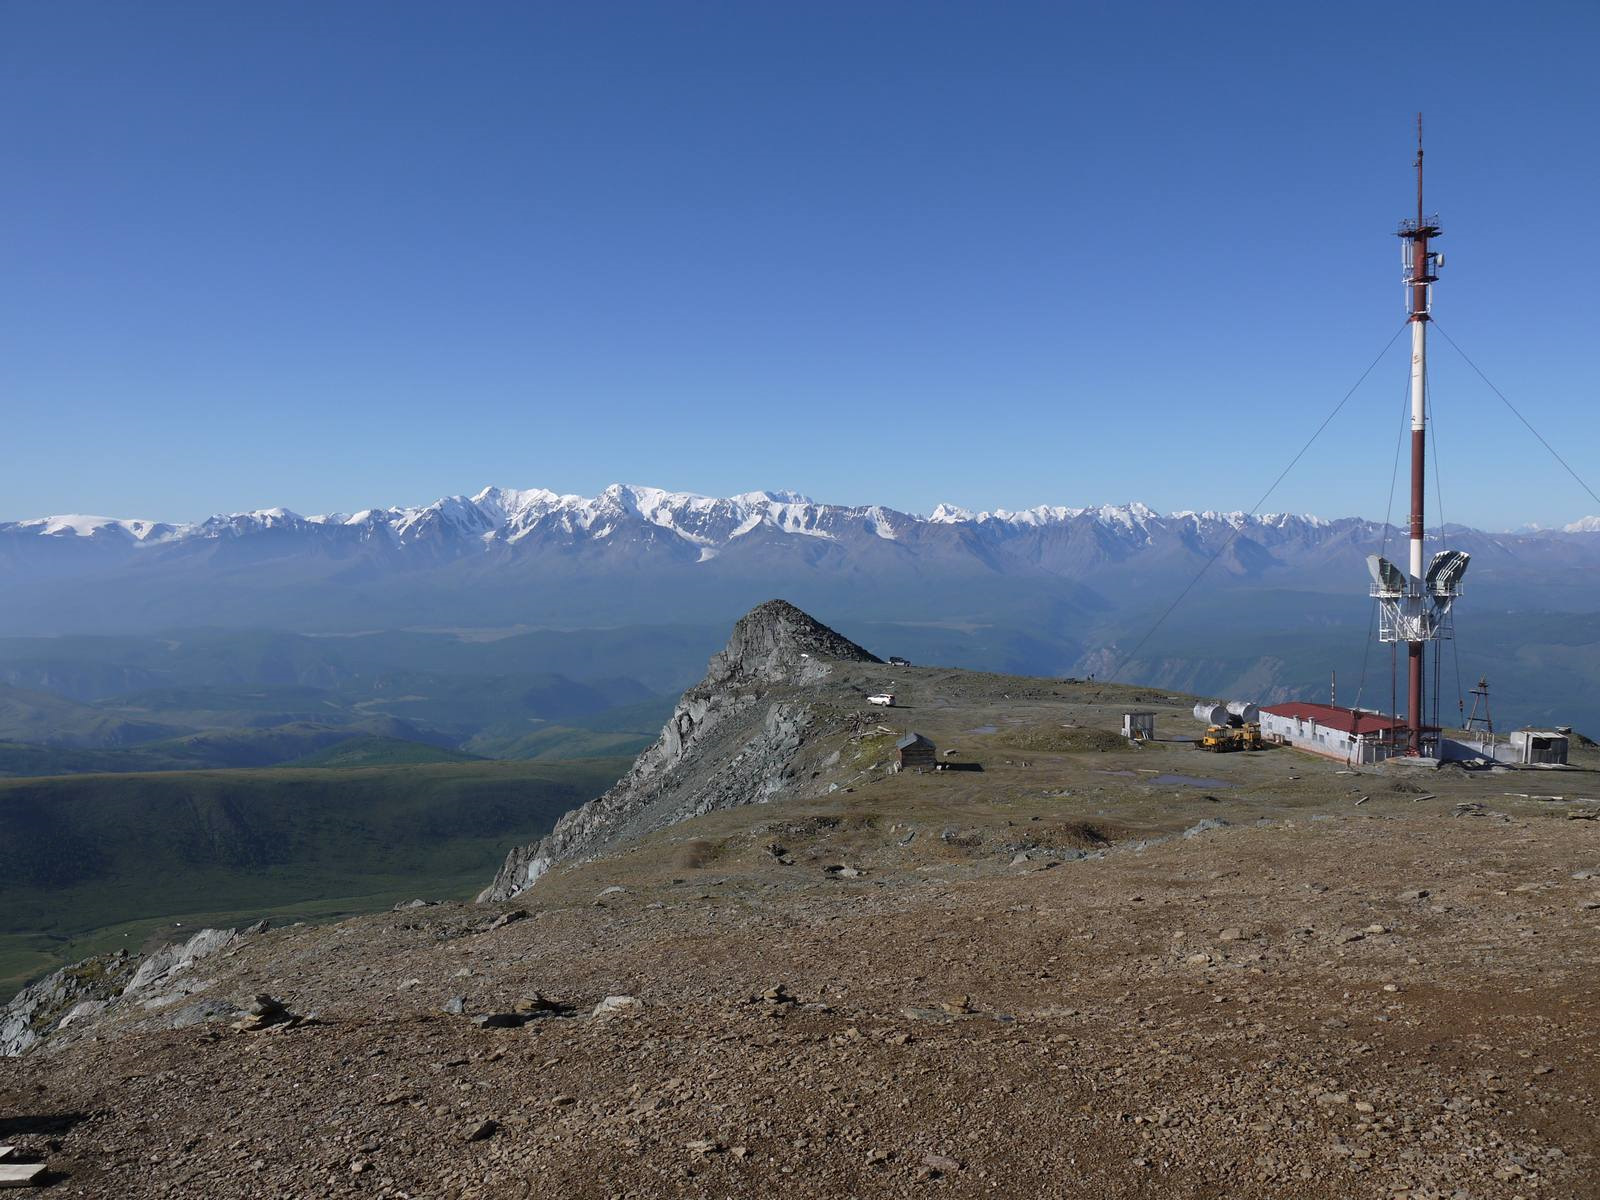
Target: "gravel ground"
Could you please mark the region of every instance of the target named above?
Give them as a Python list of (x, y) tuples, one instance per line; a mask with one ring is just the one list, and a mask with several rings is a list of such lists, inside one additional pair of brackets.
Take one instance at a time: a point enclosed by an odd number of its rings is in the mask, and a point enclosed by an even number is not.
[[(518, 900), (491, 907), (449, 903), (240, 937), (182, 977), (183, 1002), (242, 1008), (266, 992), (309, 1020), (243, 1032), (222, 1021), (166, 1029), (176, 1008), (122, 1004), (100, 1023), (0, 1067), (0, 1141), (50, 1165), (50, 1194), (66, 1197), (612, 1197), (873, 1196), (1538, 1198), (1600, 1196), (1600, 821), (1564, 819), (1597, 790), (1593, 771), (1496, 775), (1395, 769), (1358, 774), (1289, 751), (1210, 757), (1179, 743), (1096, 752), (1126, 696), (930, 670), (896, 679), (912, 710), (864, 714), (849, 742), (806, 747), (795, 794), (774, 804), (709, 814), (545, 879)], [(984, 770), (884, 778), (878, 720), (922, 730)], [(1175, 705), (1161, 710), (1164, 734), (1193, 734)], [(538, 1014), (482, 1028), (472, 1018), (517, 1010)], [(850, 704), (847, 678), (826, 703)]]
[[(21, 1149), (49, 1160), (59, 1196), (521, 1196), (958, 1195), (1274, 1197), (1595, 1196), (1600, 880), (1570, 878), (1600, 861), (1595, 823), (1546, 820), (1349, 817), (1229, 828), (1047, 869), (1031, 863), (967, 879), (832, 877), (796, 862), (716, 875), (699, 868), (580, 904), (526, 905), (531, 917), (486, 931), (491, 910), (445, 905), (253, 938), (220, 966), (211, 990), (240, 999), (268, 991), (316, 1021), (254, 1033), (215, 1026), (105, 1033), (102, 1040), (7, 1062), (0, 1074), (0, 1132)], [(576, 1008), (510, 1029), (477, 1028), (470, 1014), (504, 1011), (535, 991)], [(606, 995), (636, 996), (643, 1006), (605, 1019), (586, 1015)], [(464, 997), (464, 1016), (439, 1011), (452, 996)], [(795, 1003), (762, 998), (783, 983)], [(568, 874), (569, 893), (599, 881)]]

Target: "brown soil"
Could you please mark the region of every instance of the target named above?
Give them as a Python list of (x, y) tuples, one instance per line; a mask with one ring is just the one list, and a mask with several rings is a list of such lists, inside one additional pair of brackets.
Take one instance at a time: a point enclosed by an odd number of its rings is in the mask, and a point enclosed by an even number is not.
[[(127, 1014), (88, 1042), (0, 1063), (0, 1140), (51, 1163), (54, 1195), (92, 1197), (618, 1197), (851, 1196), (1460, 1198), (1600, 1196), (1596, 1101), (1600, 1075), (1600, 877), (1573, 878), (1600, 865), (1600, 821), (1564, 819), (1573, 804), (1524, 801), (1506, 792), (1599, 794), (1593, 775), (1417, 776), (1425, 791), (1395, 790), (1396, 771), (1359, 774), (1287, 751), (1210, 756), (1176, 742), (1110, 753), (1016, 752), (1005, 731), (1070, 720), (1110, 728), (1117, 698), (961, 692), (926, 672), (912, 726), (985, 765), (982, 772), (866, 777), (837, 791), (702, 817), (591, 864), (556, 872), (521, 900), (494, 910), (453, 903), (258, 936), (207, 969), (211, 994), (239, 1002), (268, 991), (315, 1021), (282, 1030), (139, 1029), (160, 1014)], [(504, 1011), (536, 991), (577, 1008), (511, 1029), (478, 1029), (471, 1014)], [(638, 1012), (595, 1020), (587, 1012), (606, 995), (638, 996)], [(1176, 709), (1162, 714), (1162, 736), (1196, 733)], [(531, 917), (487, 931), (495, 912), (518, 907)], [(799, 1003), (762, 999), (778, 983)], [(459, 994), (467, 1016), (440, 1011)], [(1225, 823), (1182, 837), (1205, 817)]]

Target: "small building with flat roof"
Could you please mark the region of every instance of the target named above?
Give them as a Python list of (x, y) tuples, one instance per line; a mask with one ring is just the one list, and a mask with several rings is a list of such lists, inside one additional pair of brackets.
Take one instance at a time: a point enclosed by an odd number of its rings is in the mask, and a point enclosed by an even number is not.
[(1568, 763), (1569, 736), (1558, 731), (1524, 729), (1512, 732), (1508, 735), (1509, 755), (1501, 755), (1501, 761), (1524, 765), (1559, 765)]
[(1156, 714), (1152, 711), (1129, 711), (1123, 713), (1122, 730), (1123, 737), (1139, 741), (1154, 739), (1155, 734)]

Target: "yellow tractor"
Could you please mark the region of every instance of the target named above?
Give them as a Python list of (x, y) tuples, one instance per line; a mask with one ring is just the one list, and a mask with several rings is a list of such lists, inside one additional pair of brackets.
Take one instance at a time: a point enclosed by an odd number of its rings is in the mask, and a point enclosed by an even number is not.
[(1219, 753), (1245, 750), (1250, 751), (1264, 749), (1264, 744), (1258, 723), (1250, 723), (1239, 727), (1210, 725), (1197, 742), (1198, 749)]

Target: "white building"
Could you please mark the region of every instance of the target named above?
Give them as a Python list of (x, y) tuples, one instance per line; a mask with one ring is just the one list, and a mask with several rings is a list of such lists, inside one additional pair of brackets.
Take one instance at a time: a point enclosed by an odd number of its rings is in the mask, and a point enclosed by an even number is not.
[(1544, 764), (1566, 764), (1568, 760), (1569, 738), (1566, 734), (1554, 731), (1520, 730), (1508, 734), (1509, 755), (1501, 755), (1501, 761), (1525, 765)]
[(1293, 702), (1260, 709), (1260, 725), (1263, 738), (1344, 762), (1356, 764), (1369, 764), (1382, 761), (1404, 745), (1403, 739), (1397, 741), (1392, 734), (1405, 731), (1405, 722), (1377, 713), (1308, 702)]

